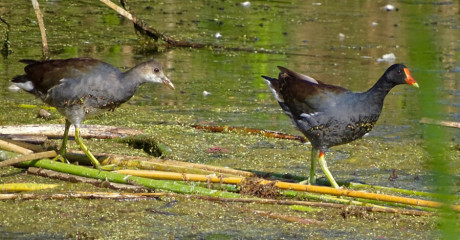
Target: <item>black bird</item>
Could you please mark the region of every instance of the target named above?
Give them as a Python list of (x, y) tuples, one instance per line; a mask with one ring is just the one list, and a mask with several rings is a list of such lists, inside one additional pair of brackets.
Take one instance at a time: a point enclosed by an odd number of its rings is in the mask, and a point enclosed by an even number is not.
[(361, 137), (370, 131), (377, 121), (382, 110), (385, 97), (394, 86), (401, 84), (408, 84), (418, 88), (417, 83), (411, 76), (407, 67), (402, 64), (394, 64), (386, 70), (374, 86), (365, 92), (357, 93), (352, 92), (342, 87), (326, 84), (306, 75), (300, 74), (279, 66), (280, 73), (277, 79), (263, 76), (272, 92), (283, 110), (291, 119), (294, 125), (308, 138), (312, 145), (311, 166), (309, 180), (310, 184), (315, 184), (315, 165), (316, 159), (332, 186), (338, 189), (338, 185), (328, 169), (324, 156), (325, 151), (332, 146), (348, 143)]
[(174, 90), (174, 86), (169, 79), (165, 76), (159, 63), (153, 60), (142, 63), (125, 72), (120, 72), (116, 67), (101, 61), (89, 58), (70, 58), (72, 59), (39, 61), (33, 60), (21, 60), (20, 62), (27, 64), (24, 75), (19, 75), (13, 78), (12, 84), (36, 96), (47, 104), (56, 108), (66, 119), (65, 128), (62, 145), (58, 151), (61, 156), (65, 158), (69, 127), (72, 123), (75, 127), (75, 140), (91, 161), (95, 168), (101, 169), (101, 165), (84, 144), (80, 135), (80, 125), (85, 118), (100, 114), (104, 111), (111, 111), (130, 99), (140, 85), (147, 82), (162, 83)]

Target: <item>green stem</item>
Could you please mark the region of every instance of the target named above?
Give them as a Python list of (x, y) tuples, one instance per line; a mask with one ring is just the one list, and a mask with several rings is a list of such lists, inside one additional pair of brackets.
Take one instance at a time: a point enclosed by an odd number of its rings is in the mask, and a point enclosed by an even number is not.
[(127, 175), (111, 172), (98, 170), (76, 165), (62, 163), (46, 159), (37, 160), (20, 163), (19, 166), (24, 167), (37, 167), (75, 175), (84, 177), (93, 178), (116, 183), (130, 184), (134, 183), (151, 189), (162, 190), (185, 194), (198, 194), (217, 197), (238, 198), (239, 194), (221, 191), (195, 186), (190, 186), (184, 183), (175, 181), (157, 180)]

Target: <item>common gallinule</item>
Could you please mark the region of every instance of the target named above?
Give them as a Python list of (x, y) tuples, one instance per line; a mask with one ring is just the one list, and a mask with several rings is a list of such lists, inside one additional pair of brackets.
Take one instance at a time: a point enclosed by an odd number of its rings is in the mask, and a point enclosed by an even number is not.
[(325, 151), (332, 146), (348, 143), (361, 137), (370, 131), (377, 121), (382, 110), (385, 97), (392, 88), (399, 84), (409, 84), (418, 88), (416, 81), (412, 78), (408, 69), (402, 64), (395, 64), (388, 68), (374, 86), (365, 92), (355, 93), (341, 87), (326, 84), (308, 76), (294, 72), (278, 65), (280, 72), (278, 79), (263, 76), (276, 99), (285, 113), (290, 117), (294, 124), (310, 141), (312, 146), (310, 175), (309, 180), (311, 184), (315, 184), (315, 165), (316, 159), (332, 186), (338, 189), (338, 185), (328, 169), (324, 156)]
[(159, 63), (153, 60), (142, 63), (125, 72), (121, 72), (115, 67), (107, 63), (97, 60), (89, 58), (72, 58), (63, 60), (47, 60), (43, 61), (29, 60), (21, 60), (20, 62), (27, 64), (24, 70), (26, 74), (17, 76), (11, 81), (14, 85), (36, 96), (49, 105), (54, 107), (66, 118), (64, 134), (62, 144), (58, 152), (61, 156), (65, 157), (69, 128), (72, 123), (75, 127), (75, 140), (91, 161), (96, 168), (101, 169), (101, 165), (84, 144), (80, 135), (80, 127), (83, 120), (87, 117), (93, 116), (106, 111), (112, 111), (123, 103), (129, 100), (134, 94), (137, 88), (142, 84), (147, 82), (158, 83), (162, 83), (174, 90), (174, 86), (169, 79), (165, 76)]

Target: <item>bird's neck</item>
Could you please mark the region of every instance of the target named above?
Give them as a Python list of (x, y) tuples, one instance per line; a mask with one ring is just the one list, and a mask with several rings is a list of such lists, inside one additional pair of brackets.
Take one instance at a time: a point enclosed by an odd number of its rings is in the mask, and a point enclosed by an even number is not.
[(363, 93), (367, 98), (367, 100), (371, 103), (381, 103), (383, 104), (384, 99), (389, 92), (395, 85), (394, 83), (390, 82), (389, 82), (382, 76), (373, 87), (372, 87), (367, 91)]
[(139, 74), (139, 72), (135, 67), (123, 73), (122, 77), (122, 81), (124, 81), (126, 85), (128, 81), (129, 82), (131, 86), (136, 88), (140, 85), (146, 82), (146, 80), (143, 76), (142, 78), (142, 74)]
[(137, 72), (132, 69), (124, 73), (122, 73), (122, 75), (120, 79), (120, 85), (123, 89), (123, 91), (118, 92), (123, 94), (118, 96), (123, 102), (124, 102), (130, 99), (134, 94), (140, 85), (144, 83), (146, 81), (140, 77), (139, 76), (139, 75), (135, 73)]

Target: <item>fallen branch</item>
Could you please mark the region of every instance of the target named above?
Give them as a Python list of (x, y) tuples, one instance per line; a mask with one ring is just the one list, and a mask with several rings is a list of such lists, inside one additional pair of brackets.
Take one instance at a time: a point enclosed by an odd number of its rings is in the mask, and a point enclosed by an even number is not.
[(114, 183), (106, 181), (103, 181), (95, 179), (72, 175), (70, 174), (58, 172), (50, 170), (32, 167), (29, 167), (27, 171), (28, 174), (32, 174), (50, 178), (57, 179), (70, 182), (78, 182), (85, 183), (93, 185), (97, 187), (101, 187), (132, 192), (144, 192), (148, 190), (144, 187), (140, 186), (136, 186), (124, 184)]
[(25, 148), (22, 147), (12, 143), (2, 140), (0, 140), (0, 148), (9, 151), (14, 152), (25, 155), (33, 153), (33, 151), (29, 149)]
[[(99, 0), (108, 6), (117, 12), (117, 13), (126, 18), (134, 23), (136, 30), (146, 35), (155, 39), (155, 40), (160, 39), (165, 42), (172, 46), (178, 47), (197, 48), (205, 48), (237, 51), (254, 52), (274, 54), (281, 53), (281, 52), (264, 49), (245, 48), (237, 47), (227, 47), (219, 45), (213, 44), (207, 44), (190, 42), (186, 41), (176, 40), (164, 34), (152, 27), (147, 24), (143, 21), (139, 19), (124, 9), (115, 4), (109, 0)], [(127, 7), (125, 0), (122, 4)]]
[(36, 153), (24, 155), (17, 156), (17, 157), (0, 162), (0, 168), (17, 164), (22, 162), (34, 160), (44, 158), (52, 158), (57, 156), (56, 152), (54, 150), (52, 151), (51, 151)]
[(460, 128), (460, 122), (448, 121), (438, 120), (426, 118), (422, 118), (420, 121), (420, 123), (429, 124), (431, 124), (443, 126), (456, 128)]
[[(5, 135), (45, 135), (50, 138), (62, 138), (64, 131), (64, 124), (31, 124), (29, 125), (20, 125), (0, 126), (0, 134)], [(141, 130), (123, 127), (112, 126), (98, 125), (82, 125), (80, 129), (81, 133), (81, 137), (85, 138), (108, 139), (123, 137), (131, 135), (138, 135), (144, 133)], [(69, 130), (69, 136), (74, 136), (74, 126), (72, 125)]]
[(302, 143), (307, 142), (306, 138), (301, 136), (292, 135), (279, 132), (250, 128), (242, 127), (220, 126), (210, 126), (196, 125), (192, 125), (193, 128), (201, 130), (205, 130), (213, 132), (235, 132), (240, 133), (240, 132), (248, 134), (259, 135), (260, 135), (271, 138), (275, 138), (291, 140), (296, 140), (302, 142)]
[(43, 59), (47, 59), (49, 56), (49, 52), (46, 35), (46, 31), (43, 19), (43, 15), (41, 11), (40, 10), (39, 5), (37, 0), (32, 0), (32, 4), (35, 11), (37, 17), (38, 23), (40, 30), (42, 41), (42, 47), (43, 55)]

